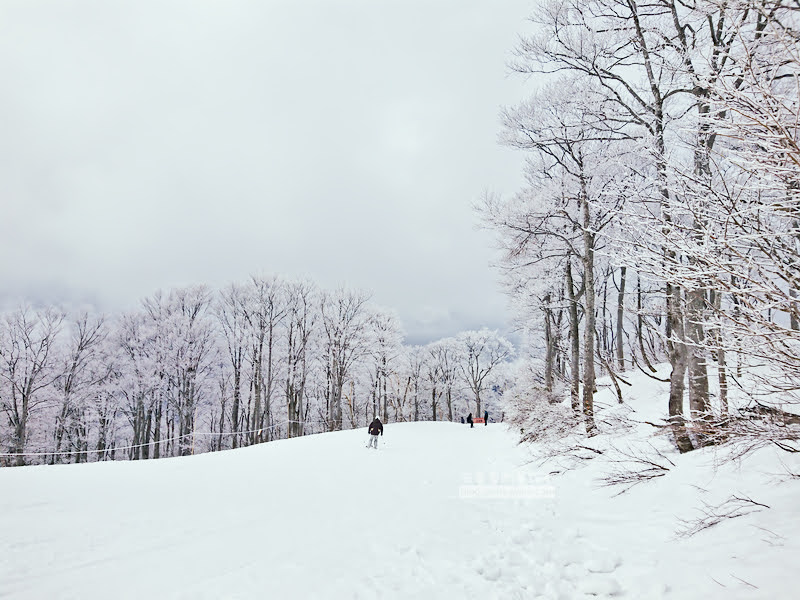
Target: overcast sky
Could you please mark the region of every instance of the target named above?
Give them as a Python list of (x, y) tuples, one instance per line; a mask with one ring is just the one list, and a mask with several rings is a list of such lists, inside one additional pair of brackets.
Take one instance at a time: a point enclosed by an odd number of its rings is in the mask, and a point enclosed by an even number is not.
[(342, 284), (372, 290), (374, 302), (397, 310), (411, 341), (422, 341), (482, 326), (506, 328), (509, 312), (490, 263), (495, 257), (491, 235), (478, 230), (471, 206), (486, 190), (509, 195), (521, 185), (521, 156), (497, 144), (499, 107), (520, 102), (528, 84), (506, 68), (517, 35), (524, 32), (532, 1), (387, 0), (3, 0), (0, 7), (0, 186), (4, 216), (0, 223), (0, 285), (4, 301), (91, 302), (106, 312), (131, 308), (153, 291), (203, 282), (216, 288), (258, 273), (311, 278), (325, 288)]

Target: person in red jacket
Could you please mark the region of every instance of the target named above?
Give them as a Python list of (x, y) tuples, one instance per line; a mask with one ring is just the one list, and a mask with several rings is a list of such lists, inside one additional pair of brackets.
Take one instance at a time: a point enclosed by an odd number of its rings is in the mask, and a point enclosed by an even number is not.
[(377, 415), (368, 428), (368, 432), (370, 436), (370, 439), (367, 447), (374, 447), (374, 449), (377, 449), (378, 443), (378, 435), (383, 435), (383, 426)]

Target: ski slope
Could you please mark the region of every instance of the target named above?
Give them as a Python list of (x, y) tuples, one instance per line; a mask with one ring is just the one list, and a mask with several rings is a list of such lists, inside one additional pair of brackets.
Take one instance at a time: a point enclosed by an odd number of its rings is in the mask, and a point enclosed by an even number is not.
[[(701, 450), (685, 456), (669, 455), (678, 465), (669, 474), (614, 497), (619, 490), (598, 486), (598, 478), (609, 466), (600, 455), (579, 468), (547, 479), (555, 463), (531, 463), (530, 453), (503, 424), (475, 427), (446, 423), (388, 424), (377, 451), (366, 449), (366, 430), (329, 433), (214, 454), (152, 461), (0, 469), (0, 599), (24, 599), (413, 598), (629, 598), (639, 600), (670, 598), (796, 598), (790, 576), (799, 555), (798, 482), (775, 479), (779, 456), (767, 448), (748, 459), (761, 468), (757, 473), (734, 463), (716, 464), (714, 451)], [(705, 500), (735, 492), (750, 495), (771, 507), (718, 525), (688, 539), (676, 537), (677, 519), (691, 517)], [(517, 490), (529, 498), (461, 497), (469, 490), (487, 495)], [(591, 441), (601, 450), (613, 440), (600, 435)], [(650, 401), (632, 394), (630, 404)]]

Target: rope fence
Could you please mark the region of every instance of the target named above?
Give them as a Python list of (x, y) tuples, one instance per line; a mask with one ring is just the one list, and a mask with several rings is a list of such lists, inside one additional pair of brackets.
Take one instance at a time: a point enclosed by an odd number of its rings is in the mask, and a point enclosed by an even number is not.
[(287, 420), (262, 428), (236, 432), (194, 432), (139, 444), (123, 446), (114, 446), (102, 449), (62, 451), (54, 452), (0, 453), (0, 457), (6, 458), (21, 457), (64, 456), (99, 454), (118, 451), (122, 452), (151, 446), (155, 444), (162, 444), (200, 436), (227, 437), (245, 435), (256, 433), (260, 434), (265, 431), (292, 424), (328, 424), (322, 420), (307, 421)]

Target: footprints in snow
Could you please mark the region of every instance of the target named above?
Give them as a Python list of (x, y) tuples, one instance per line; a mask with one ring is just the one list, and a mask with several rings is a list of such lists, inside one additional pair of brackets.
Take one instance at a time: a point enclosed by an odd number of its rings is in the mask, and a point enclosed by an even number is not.
[(507, 535), (505, 543), (501, 543), (475, 561), (474, 569), (483, 579), (492, 584), (499, 598), (542, 598), (553, 599), (598, 598), (611, 598), (621, 596), (624, 592), (613, 574), (622, 563), (621, 558), (585, 539), (578, 530), (556, 531), (533, 524), (528, 524)]

